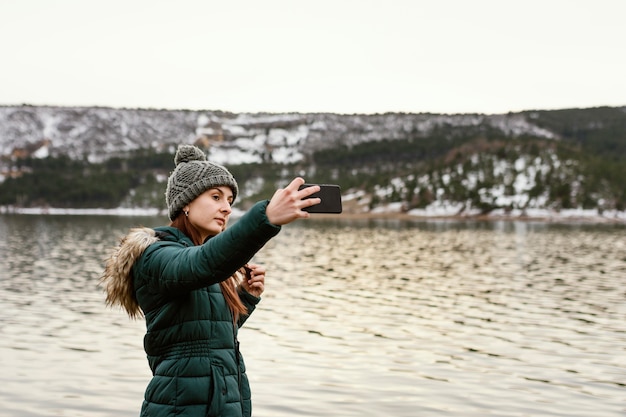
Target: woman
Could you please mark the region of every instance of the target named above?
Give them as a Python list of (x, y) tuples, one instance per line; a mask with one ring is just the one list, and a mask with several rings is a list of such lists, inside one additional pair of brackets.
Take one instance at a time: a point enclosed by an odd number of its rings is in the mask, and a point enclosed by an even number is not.
[(265, 269), (257, 264), (247, 264), (259, 249), (280, 231), (281, 226), (300, 218), (308, 218), (310, 214), (302, 209), (321, 202), (318, 198), (302, 199), (318, 191), (320, 187), (298, 188), (305, 182), (297, 177), (284, 189), (277, 190), (271, 200), (257, 203), (230, 228), (226, 227), (238, 190), (237, 182), (226, 168), (207, 161), (204, 153), (194, 146), (184, 145), (178, 148), (175, 158), (176, 168), (167, 180), (166, 201), (171, 222), (169, 227), (131, 229), (107, 261), (102, 280), (107, 296), (107, 305), (120, 305), (133, 318), (145, 316), (147, 331), (143, 342), (153, 376), (146, 390), (141, 416), (251, 416), (250, 390), (237, 338), (238, 329), (254, 310), (264, 289)]

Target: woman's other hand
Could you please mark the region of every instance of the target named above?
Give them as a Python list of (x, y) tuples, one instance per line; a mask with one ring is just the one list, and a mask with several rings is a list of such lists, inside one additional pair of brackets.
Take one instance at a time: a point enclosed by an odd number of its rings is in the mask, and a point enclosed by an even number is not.
[(321, 198), (315, 198), (303, 199), (315, 193), (320, 191), (320, 187), (316, 185), (299, 190), (299, 187), (305, 183), (304, 179), (297, 177), (286, 187), (275, 192), (266, 209), (266, 213), (269, 221), (273, 224), (278, 225), (284, 225), (301, 218), (307, 218), (311, 215), (302, 209), (321, 203)]
[(247, 273), (241, 283), (242, 288), (247, 292), (256, 297), (260, 297), (264, 290), (265, 273), (266, 271), (264, 267), (260, 265), (254, 264), (249, 264), (245, 267)]

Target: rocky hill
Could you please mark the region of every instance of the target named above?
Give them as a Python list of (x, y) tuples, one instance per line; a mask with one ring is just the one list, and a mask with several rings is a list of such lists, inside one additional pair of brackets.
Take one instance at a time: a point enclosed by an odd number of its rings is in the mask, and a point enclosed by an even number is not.
[(342, 145), (350, 147), (362, 143), (384, 140), (404, 139), (410, 136), (428, 136), (436, 129), (447, 126), (461, 129), (488, 126), (508, 136), (528, 135), (547, 138), (556, 138), (554, 133), (538, 126), (522, 114), (494, 115), (469, 114), (465, 115), (405, 114), (361, 115), (315, 114), (235, 114), (216, 111), (162, 110), (128, 109), (6, 106), (0, 108), (0, 156), (33, 156), (37, 157), (67, 155), (74, 159), (86, 159), (92, 162), (100, 162), (113, 156), (119, 156), (135, 150), (149, 148), (159, 151), (169, 150), (173, 144), (194, 142), (211, 146), (212, 157), (222, 163), (231, 164), (262, 162), (290, 163), (302, 160), (316, 151)]
[[(622, 212), (625, 206), (623, 161), (626, 157), (626, 108), (606, 108), (533, 111), (495, 115), (471, 114), (385, 114), (367, 115), (311, 114), (236, 114), (218, 111), (165, 110), (24, 106), (0, 106), (0, 205), (13, 207), (22, 206), (104, 207), (160, 205), (164, 178), (173, 167), (172, 156), (178, 143), (193, 143), (206, 149), (211, 160), (227, 165), (242, 183), (243, 204), (263, 195), (292, 175), (304, 175), (317, 182), (334, 182), (342, 185), (347, 210), (357, 212), (397, 211), (418, 214), (483, 214), (496, 212), (527, 214), (533, 210), (593, 210), (603, 214)], [(53, 179), (59, 188), (53, 196), (48, 190)]]

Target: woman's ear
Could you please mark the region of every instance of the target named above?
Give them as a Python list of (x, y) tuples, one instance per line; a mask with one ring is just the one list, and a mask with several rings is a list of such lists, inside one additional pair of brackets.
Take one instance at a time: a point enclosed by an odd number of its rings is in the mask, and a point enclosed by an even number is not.
[(183, 212), (186, 217), (190, 216), (189, 215), (189, 204), (188, 204), (182, 208), (182, 214)]

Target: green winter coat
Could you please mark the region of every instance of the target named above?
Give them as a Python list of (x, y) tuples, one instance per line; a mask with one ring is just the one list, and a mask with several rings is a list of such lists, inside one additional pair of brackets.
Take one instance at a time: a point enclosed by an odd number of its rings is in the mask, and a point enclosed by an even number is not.
[[(131, 268), (136, 297), (145, 316), (147, 331), (144, 340), (144, 346), (153, 376), (146, 390), (141, 416), (202, 416), (239, 417), (251, 415), (250, 390), (237, 338), (238, 329), (248, 317), (243, 315), (236, 324), (219, 287), (219, 282), (228, 278), (251, 259), (264, 244), (279, 232), (280, 227), (269, 223), (265, 213), (267, 202), (260, 202), (228, 229), (199, 246), (194, 246), (191, 240), (177, 229), (169, 227), (155, 228), (154, 237)], [(251, 313), (260, 299), (240, 290), (241, 299)]]

